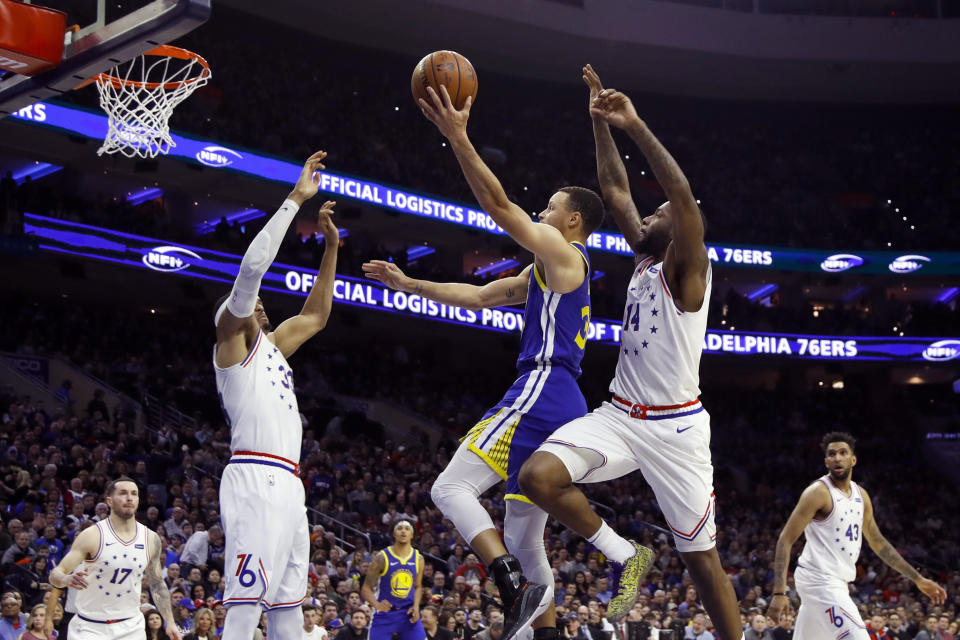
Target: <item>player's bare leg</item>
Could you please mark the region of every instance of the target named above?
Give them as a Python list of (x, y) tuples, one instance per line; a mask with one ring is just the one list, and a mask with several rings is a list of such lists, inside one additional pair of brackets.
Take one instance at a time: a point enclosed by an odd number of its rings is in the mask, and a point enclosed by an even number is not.
[(680, 552), (681, 557), (688, 569), (699, 594), (710, 617), (723, 640), (736, 640), (742, 636), (741, 619), (735, 593), (729, 578), (723, 570), (716, 547), (704, 551)]

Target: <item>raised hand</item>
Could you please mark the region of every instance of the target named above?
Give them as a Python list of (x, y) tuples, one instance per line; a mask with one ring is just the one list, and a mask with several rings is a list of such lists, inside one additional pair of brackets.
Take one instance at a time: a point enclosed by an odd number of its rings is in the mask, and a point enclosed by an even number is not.
[(372, 260), (362, 265), (362, 269), (366, 277), (380, 281), (388, 287), (395, 290), (405, 290), (407, 284), (409, 279), (394, 263), (380, 260)]
[[(603, 88), (600, 78), (589, 63), (582, 68), (582, 77), (589, 89), (589, 97), (588, 108), (593, 116), (593, 111), (592, 111), (594, 99), (598, 97)], [(596, 117), (600, 117), (598, 114)]]
[(318, 171), (325, 169), (325, 166), (322, 161), (327, 156), (327, 152), (321, 150), (310, 156), (305, 163), (297, 182), (289, 198), (300, 204), (313, 197), (318, 191), (319, 176)]
[(630, 99), (625, 94), (609, 88), (601, 90), (592, 102), (590, 110), (591, 115), (602, 118), (609, 124), (621, 129), (625, 129), (630, 125), (641, 121)]
[(467, 97), (462, 109), (458, 110), (454, 107), (445, 86), (441, 85), (439, 94), (431, 87), (426, 87), (430, 98), (429, 102), (421, 98), (418, 102), (424, 115), (437, 126), (441, 133), (448, 139), (458, 135), (466, 135), (466, 127), (472, 103), (472, 96)]
[(333, 208), (337, 203), (334, 201), (325, 201), (318, 213), (318, 225), (325, 239), (328, 244), (336, 244), (339, 240), (339, 231), (331, 217), (334, 212)]

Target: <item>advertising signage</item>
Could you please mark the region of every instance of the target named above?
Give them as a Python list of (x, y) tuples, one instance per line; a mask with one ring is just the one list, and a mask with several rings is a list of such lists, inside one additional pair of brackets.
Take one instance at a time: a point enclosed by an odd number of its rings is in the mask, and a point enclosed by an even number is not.
[[(229, 287), (239, 270), (241, 256), (43, 216), (25, 214), (24, 232), (34, 240), (39, 250), (71, 255), (172, 275), (217, 281)], [(831, 336), (715, 330), (709, 329), (704, 340), (704, 353), (759, 357), (834, 360), (855, 360), (944, 362), (960, 359), (960, 337), (918, 338)], [(391, 290), (376, 281), (338, 275), (334, 287), (334, 301), (339, 304), (491, 331), (519, 334), (523, 327), (522, 309), (507, 307), (478, 310), (470, 310), (438, 303), (419, 296)], [(317, 269), (274, 263), (262, 279), (262, 290), (306, 297), (314, 283)], [(592, 318), (587, 340), (616, 346), (620, 343), (621, 321), (609, 319)]]
[[(747, 268), (827, 273), (921, 275), (960, 275), (960, 252), (876, 251), (842, 252), (823, 250), (712, 244), (707, 245), (709, 258), (716, 265)], [(488, 214), (461, 203), (455, 203), (393, 186), (325, 170), (320, 176), (320, 189), (329, 194), (350, 198), (376, 207), (414, 216), (429, 218), (497, 235), (505, 233)], [(174, 144), (167, 156), (219, 170), (232, 171), (254, 177), (291, 184), (297, 180), (302, 164), (228, 146), (212, 141), (172, 133)], [(103, 139), (107, 131), (107, 118), (103, 114), (52, 102), (39, 102), (11, 114), (11, 119), (61, 130), (95, 139)], [(626, 256), (633, 255), (624, 237), (617, 233), (596, 232), (588, 240), (588, 249)]]

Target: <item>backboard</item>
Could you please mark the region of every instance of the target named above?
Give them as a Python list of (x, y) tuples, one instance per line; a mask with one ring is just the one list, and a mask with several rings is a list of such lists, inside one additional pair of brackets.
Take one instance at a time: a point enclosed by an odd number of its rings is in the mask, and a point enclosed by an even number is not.
[(36, 102), (52, 98), (74, 89), (97, 74), (188, 33), (208, 20), (211, 10), (211, 0), (25, 0), (28, 2), (67, 12), (67, 25), (78, 25), (66, 32), (63, 60), (58, 67), (32, 77), (0, 72), (0, 118)]

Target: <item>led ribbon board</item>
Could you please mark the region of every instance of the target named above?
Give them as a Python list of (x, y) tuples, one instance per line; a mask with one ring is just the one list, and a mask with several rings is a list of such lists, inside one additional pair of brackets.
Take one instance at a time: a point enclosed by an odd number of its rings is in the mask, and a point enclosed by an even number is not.
[[(232, 284), (239, 269), (241, 256), (192, 246), (173, 244), (157, 239), (27, 213), (23, 228), (41, 250), (115, 263), (135, 268)], [(960, 338), (912, 338), (827, 336), (708, 330), (705, 338), (704, 353), (838, 360), (920, 361), (933, 362), (948, 361), (960, 358)], [(474, 311), (437, 303), (419, 296), (391, 290), (375, 281), (337, 275), (334, 288), (334, 301), (342, 304), (506, 333), (519, 333), (523, 326), (523, 313), (520, 309), (504, 307)], [(263, 279), (261, 290), (305, 296), (314, 284), (317, 271), (275, 262)], [(588, 340), (619, 346), (621, 323), (607, 319), (591, 319)]]
[[(716, 264), (750, 268), (837, 273), (960, 275), (960, 252), (861, 251), (856, 253), (839, 253), (834, 251), (710, 244), (708, 250), (710, 261)], [(320, 189), (329, 193), (354, 199), (378, 207), (416, 216), (431, 218), (494, 234), (504, 234), (503, 230), (485, 213), (462, 204), (453, 203), (387, 185), (327, 171), (321, 174)], [(167, 154), (180, 160), (287, 184), (294, 183), (303, 167), (299, 164), (241, 149), (234, 149), (213, 141), (172, 134), (175, 145)], [(39, 102), (10, 115), (13, 119), (63, 130), (94, 139), (103, 139), (107, 131), (107, 118), (100, 113), (51, 102)], [(622, 234), (593, 233), (588, 240), (589, 249), (621, 255), (633, 255)]]

